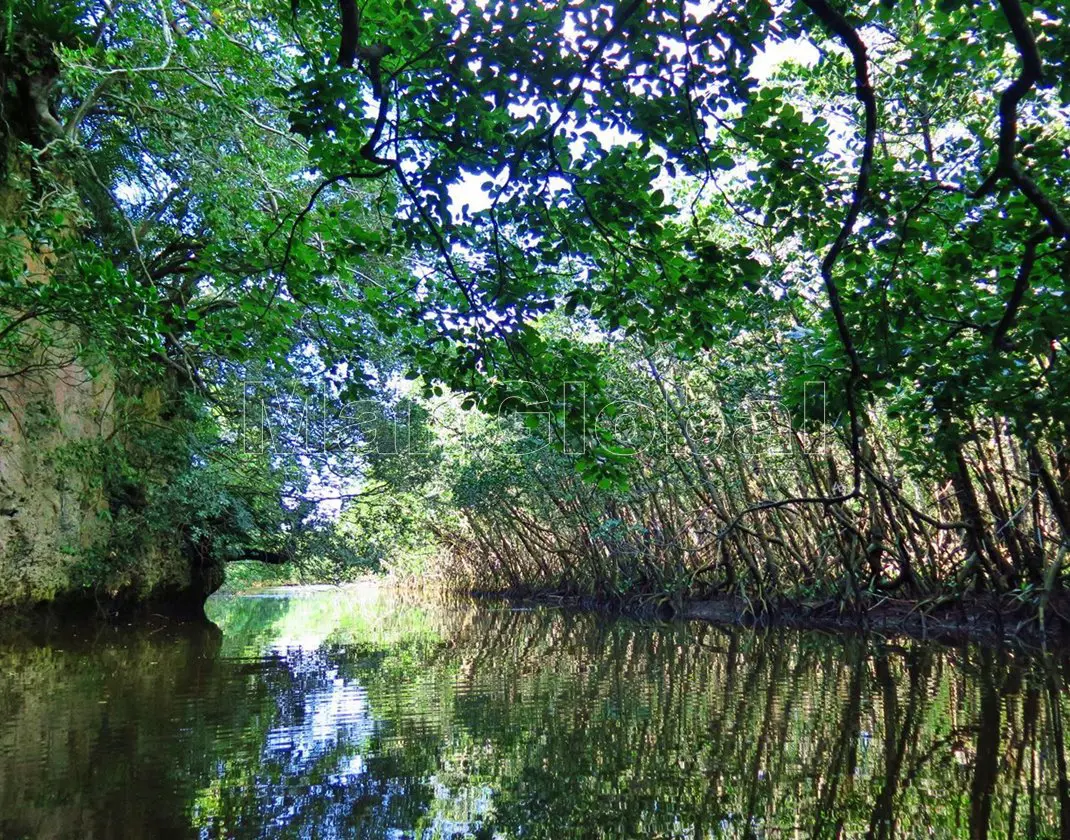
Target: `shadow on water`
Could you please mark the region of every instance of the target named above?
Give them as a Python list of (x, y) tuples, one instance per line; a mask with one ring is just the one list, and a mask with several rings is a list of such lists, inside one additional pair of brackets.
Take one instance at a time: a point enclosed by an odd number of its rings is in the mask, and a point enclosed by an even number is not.
[(548, 837), (820, 837), (1070, 837), (1070, 797), (1066, 766), (1067, 662), (984, 648), (949, 648), (812, 634), (735, 632), (703, 625), (655, 627), (568, 612), (510, 610), (477, 605), (408, 604), (367, 587), (230, 598), (210, 605), (215, 625), (90, 628), (42, 639), (0, 639), (0, 837)]

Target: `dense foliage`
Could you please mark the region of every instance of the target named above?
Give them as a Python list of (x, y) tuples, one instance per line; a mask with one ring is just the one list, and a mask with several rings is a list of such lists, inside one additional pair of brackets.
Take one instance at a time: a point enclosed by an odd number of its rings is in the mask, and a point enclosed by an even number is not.
[[(3, 56), (8, 248), (0, 300), (9, 319), (0, 336), (13, 375), (26, 375), (50, 360), (35, 323), (75, 324), (81, 340), (139, 381), (168, 377), (176, 391), (196, 394), (222, 441), (240, 424), (237, 403), (282, 391), (325, 407), (314, 446), (257, 454), (290, 518), (284, 554), (292, 557), (318, 494), (345, 504), (345, 550), (366, 559), (419, 550), (464, 585), (557, 588), (607, 595), (732, 591), (762, 606), (786, 591), (865, 603), (895, 591), (916, 598), (983, 589), (1045, 603), (1061, 584), (1070, 520), (1068, 341), (1070, 34), (1065, 5), (973, 2), (623, 3), (294, 2), (76, 4), (8, 1)], [(387, 459), (369, 429), (397, 414), (400, 373), (423, 388), (423, 399), (455, 394), (461, 408), (518, 418), (473, 448), (429, 418), (436, 447), (418, 457)], [(310, 427), (280, 410), (272, 423), (307, 441)], [(356, 423), (350, 407), (375, 392), (380, 404)]]

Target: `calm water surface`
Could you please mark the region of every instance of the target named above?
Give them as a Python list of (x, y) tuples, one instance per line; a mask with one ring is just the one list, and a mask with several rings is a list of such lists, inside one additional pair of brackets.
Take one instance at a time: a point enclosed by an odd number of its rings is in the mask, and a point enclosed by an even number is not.
[(399, 838), (1050, 837), (1070, 837), (1065, 727), (1070, 711), (1065, 660), (973, 648), (954, 649), (811, 634), (728, 632), (699, 625), (658, 627), (558, 611), (515, 611), (496, 606), (412, 604), (369, 586), (224, 598), (209, 604), (214, 627), (99, 628), (36, 640), (0, 638), (0, 836), (103, 838), (205, 837)]

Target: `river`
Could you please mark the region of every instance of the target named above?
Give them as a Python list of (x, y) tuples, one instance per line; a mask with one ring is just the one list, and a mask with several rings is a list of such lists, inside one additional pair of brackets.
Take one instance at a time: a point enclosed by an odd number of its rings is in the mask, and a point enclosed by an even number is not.
[(1070, 813), (1064, 728), (1070, 709), (1066, 659), (975, 647), (947, 648), (911, 641), (779, 631), (726, 630), (700, 624), (654, 625), (561, 610), (516, 610), (496, 603), (425, 603), (368, 585), (285, 590), (212, 599), (209, 625), (86, 626), (32, 637), (0, 638), (0, 838), (298, 837), (303, 838), (494, 838), (1069, 837)]

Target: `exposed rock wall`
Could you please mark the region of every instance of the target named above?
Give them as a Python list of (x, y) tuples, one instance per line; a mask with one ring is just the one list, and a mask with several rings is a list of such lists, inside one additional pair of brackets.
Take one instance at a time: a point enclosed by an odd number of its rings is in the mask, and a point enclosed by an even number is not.
[[(113, 518), (116, 506), (107, 483), (108, 461), (122, 455), (129, 416), (120, 417), (120, 388), (114, 365), (86, 348), (82, 333), (70, 323), (30, 317), (41, 312), (0, 309), (0, 611), (51, 604), (101, 607), (153, 603), (154, 610), (201, 608), (206, 597), (223, 583), (221, 566), (188, 556), (181, 534), (140, 532), (143, 539), (132, 542)], [(33, 182), (29, 160), (4, 147), (6, 165), (0, 168), (0, 232), (8, 246), (0, 256), (0, 281), (15, 290), (64, 282), (63, 235), (80, 236), (76, 213), (48, 211), (68, 220), (49, 235), (26, 233), (41, 227), (29, 192)], [(138, 421), (167, 429), (156, 401), (140, 400)], [(166, 482), (167, 467), (146, 476), (155, 483)], [(83, 322), (92, 322), (93, 312), (76, 312)]]
[(221, 582), (191, 566), (178, 540), (153, 545), (136, 557), (112, 558), (112, 526), (100, 461), (100, 443), (115, 434), (116, 385), (109, 371), (94, 372), (76, 360), (58, 367), (47, 366), (34, 373), (0, 380), (0, 562), (0, 608), (23, 607), (55, 602), (103, 604), (154, 601), (188, 606), (199, 604)]
[(108, 376), (93, 377), (83, 366), (73, 363), (57, 370), (44, 370), (34, 375), (16, 376), (6, 380), (0, 414), (0, 582), (0, 607), (54, 600), (76, 587), (77, 558), (103, 547), (109, 534), (104, 496), (78, 461), (79, 448), (113, 432), (108, 406), (115, 393)]

